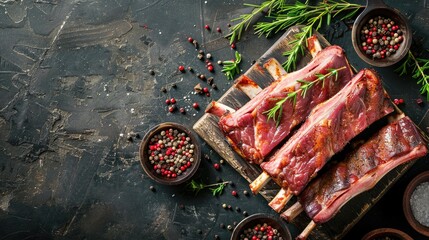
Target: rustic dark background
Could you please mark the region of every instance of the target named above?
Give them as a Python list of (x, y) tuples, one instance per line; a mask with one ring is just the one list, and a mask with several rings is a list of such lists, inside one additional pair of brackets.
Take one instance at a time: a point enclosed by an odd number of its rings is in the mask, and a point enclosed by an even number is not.
[[(197, 51), (186, 39), (190, 36), (197, 40), (201, 48), (213, 55), (214, 61), (232, 59), (234, 54), (225, 38), (230, 20), (251, 9), (242, 4), (262, 2), (251, 0), (224, 1), (210, 0), (150, 0), (143, 1), (121, 0), (31, 0), (26, 1), (0, 0), (0, 239), (213, 239), (216, 233), (223, 239), (229, 239), (231, 232), (221, 228), (220, 224), (230, 225), (243, 219), (242, 211), (273, 213), (262, 196), (244, 196), (241, 191), (248, 190), (247, 182), (226, 163), (217, 171), (211, 166), (221, 158), (202, 141), (203, 152), (212, 159), (203, 161), (194, 179), (208, 183), (216, 182), (219, 178), (235, 182), (220, 197), (214, 197), (206, 190), (196, 195), (186, 190), (186, 186), (168, 187), (159, 185), (149, 179), (142, 171), (138, 155), (139, 137), (127, 138), (129, 133), (137, 133), (140, 137), (155, 124), (167, 121), (180, 122), (190, 127), (203, 115), (203, 110), (210, 101), (218, 99), (231, 85), (215, 63), (215, 73), (209, 73), (196, 57)], [(429, 160), (427, 156), (418, 162), (352, 230), (344, 239), (359, 239), (367, 232), (378, 227), (392, 227), (400, 229), (417, 239), (425, 239), (407, 224), (402, 211), (402, 197), (406, 184), (418, 173), (429, 169)], [(405, 99), (405, 104), (399, 107), (427, 133), (429, 124), (428, 101), (421, 106), (414, 102), (419, 96), (419, 87), (409, 75), (401, 77), (393, 71), (396, 66), (378, 70), (391, 97)], [(429, 4), (422, 0), (408, 1), (392, 1), (385, 1), (407, 16), (414, 31), (415, 47), (421, 50), (429, 48), (427, 41), (429, 26)], [(250, 30), (237, 45), (237, 49), (243, 56), (241, 67), (244, 71), (274, 43), (281, 33), (269, 39), (256, 37)], [(332, 44), (339, 44), (344, 48), (352, 64), (358, 69), (368, 66), (357, 57), (351, 45), (350, 31), (345, 23), (332, 24), (325, 34)], [(198, 72), (214, 77), (218, 90), (210, 90), (210, 97), (192, 94), (194, 85), (201, 81), (190, 71), (182, 74), (177, 71), (178, 65), (191, 66)], [(186, 108), (187, 114), (169, 113), (164, 100), (174, 96), (178, 101), (177, 106)], [(222, 203), (241, 208), (240, 212), (222, 209)], [(240, 193), (237, 199), (229, 193), (234, 189)], [(298, 231), (293, 225), (288, 226), (295, 237)], [(191, 108), (193, 102), (199, 102), (200, 110)], [(211, 32), (203, 28), (205, 24), (211, 25)], [(217, 26), (222, 29), (222, 34), (216, 31)], [(152, 184), (156, 191), (148, 189)], [(166, 93), (160, 91), (164, 86)]]

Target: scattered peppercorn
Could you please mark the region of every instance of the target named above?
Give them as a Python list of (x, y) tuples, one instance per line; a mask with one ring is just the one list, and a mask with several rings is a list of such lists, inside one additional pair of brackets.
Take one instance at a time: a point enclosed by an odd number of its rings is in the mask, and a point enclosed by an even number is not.
[(237, 207), (234, 209), (238, 212), (240, 212), (242, 210), (238, 207)]
[(214, 237), (215, 240), (219, 240), (220, 239), (219, 235), (215, 234)]
[(220, 226), (220, 228), (224, 229), (225, 228), (225, 224), (223, 223), (221, 223)]
[(210, 31), (211, 30), (209, 25), (207, 23), (204, 28), (205, 28), (205, 29)]
[(222, 158), (220, 161), (220, 164), (223, 164), (224, 162), (224, 160)]
[(206, 78), (204, 74), (200, 74), (199, 77), (201, 80), (205, 80)]
[(416, 103), (419, 105), (423, 105), (423, 100), (421, 98), (417, 98), (419, 99), (416, 99)]
[(238, 193), (234, 190), (231, 192), (232, 196), (237, 197), (238, 195)]
[(243, 193), (245, 196), (248, 196), (249, 194), (247, 190), (244, 190)]
[(223, 203), (222, 206), (222, 208), (226, 209), (227, 208), (227, 204)]
[(170, 100), (171, 104), (175, 104), (176, 103), (176, 99), (175, 98), (171, 98)]
[(247, 211), (243, 211), (243, 215), (247, 217), (248, 215)]
[(214, 67), (211, 65), (210, 65), (206, 68), (211, 72), (215, 71), (214, 70)]
[(179, 109), (180, 113), (185, 114), (186, 114), (186, 112), (185, 108), (182, 107)]
[(168, 92), (167, 91), (167, 90), (164, 86), (160, 88), (162, 89), (160, 91), (164, 93)]
[(217, 170), (221, 169), (220, 168), (220, 165), (218, 163), (214, 163), (216, 164), (213, 164), (213, 167)]
[(221, 33), (222, 31), (220, 27), (217, 27), (216, 30), (217, 32)]
[(185, 71), (185, 67), (182, 65), (181, 64), (178, 68), (178, 69), (180, 72), (184, 72)]
[(236, 45), (237, 44), (233, 43), (230, 45), (232, 49), (236, 49)]
[(228, 209), (231, 210), (232, 208), (232, 206), (230, 205), (228, 205)]
[(222, 65), (224, 63), (220, 60), (218, 60), (217, 63), (218, 65)]
[(169, 105), (171, 102), (171, 100), (170, 99), (166, 99), (165, 102), (165, 104)]
[(155, 71), (153, 70), (149, 70), (149, 74), (151, 75), (155, 75)]
[(130, 136), (128, 136), (127, 139), (129, 142), (133, 142), (133, 138)]
[(154, 185), (153, 187), (152, 185), (148, 188), (152, 191), (155, 191)]
[(177, 88), (177, 86), (174, 82), (171, 86), (173, 88)]
[(194, 109), (198, 109), (199, 108), (199, 104), (195, 102), (196, 103), (192, 103), (194, 104), (192, 105)]
[(396, 98), (392, 101), (397, 105), (404, 103), (404, 100), (402, 98), (398, 99), (397, 100)]
[(207, 53), (206, 56), (207, 59), (211, 59), (212, 57), (213, 56), (209, 53)]
[(211, 83), (212, 88), (216, 90), (217, 89), (217, 85), (213, 83), (212, 85)]
[(192, 43), (194, 40), (192, 37), (188, 37), (187, 41), (188, 39), (188, 42)]
[(198, 229), (197, 232), (198, 234), (202, 234), (203, 233), (201, 229)]
[(174, 112), (176, 108), (176, 107), (177, 106), (173, 105), (169, 107), (168, 110), (170, 113)]
[(203, 90), (204, 93), (208, 93), (209, 91), (210, 90), (206, 87), (204, 87)]
[(233, 227), (230, 225), (228, 225), (227, 228), (229, 231), (233, 230)]
[(191, 72), (193, 72), (193, 68), (189, 66), (186, 68)]
[(235, 226), (237, 226), (238, 222), (237, 224), (237, 221), (234, 221), (233, 224)]
[(208, 154), (204, 154), (204, 158), (206, 161), (210, 161), (211, 159), (209, 155)]
[(207, 97), (210, 97), (210, 93), (208, 91), (206, 94)]
[(199, 53), (198, 52), (197, 57), (199, 60), (203, 60), (204, 58), (203, 54)]

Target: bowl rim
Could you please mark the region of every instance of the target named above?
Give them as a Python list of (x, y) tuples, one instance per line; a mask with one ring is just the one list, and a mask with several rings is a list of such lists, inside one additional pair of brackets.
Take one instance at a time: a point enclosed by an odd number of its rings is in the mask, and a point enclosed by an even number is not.
[(402, 240), (414, 240), (409, 235), (402, 231), (394, 228), (377, 228), (379, 229), (375, 229), (369, 232), (362, 237), (362, 240), (371, 240), (375, 238), (376, 237), (384, 236), (386, 234), (390, 234), (400, 238)]
[(412, 179), (407, 186), (404, 193), (403, 198), (403, 208), (404, 214), (408, 222), (414, 230), (415, 230), (421, 234), (429, 237), (429, 227), (427, 227), (423, 225), (415, 219), (413, 214), (412, 212), (410, 200), (412, 194), (417, 186), (424, 182), (429, 182), (429, 171), (424, 171), (419, 174)]
[[(412, 32), (409, 24), (405, 16), (400, 13), (401, 12), (396, 9), (386, 5), (375, 8), (366, 8), (356, 19), (353, 25), (352, 32), (352, 44), (355, 51), (361, 60), (373, 66), (380, 67), (387, 67), (395, 64), (402, 60), (408, 53), (412, 43)], [(394, 19), (395, 18), (400, 20), (401, 24), (405, 27), (404, 36), (407, 38), (402, 43), (395, 57), (397, 59), (389, 61), (389, 58), (378, 60), (374, 60), (366, 55), (359, 47), (360, 40), (358, 36), (360, 31), (358, 28), (364, 26), (360, 23), (367, 18), (369, 18), (373, 15), (395, 15)], [(389, 12), (388, 14), (373, 13), (381, 10)]]
[[(197, 138), (194, 132), (190, 129), (184, 125), (179, 123), (173, 122), (162, 122), (148, 129), (141, 141), (139, 148), (139, 157), (140, 163), (144, 171), (150, 178), (158, 183), (165, 185), (178, 185), (183, 183), (190, 179), (195, 174), (199, 167), (201, 160), (201, 148), (200, 143)], [(177, 128), (179, 131), (184, 132), (191, 138), (191, 140), (195, 147), (194, 150), (194, 162), (191, 168), (186, 171), (185, 174), (181, 175), (174, 179), (172, 178), (167, 178), (162, 176), (158, 176), (157, 174), (152, 172), (154, 168), (149, 168), (149, 164), (145, 163), (147, 155), (144, 150), (147, 149), (150, 138), (155, 134), (167, 128)]]
[(277, 223), (283, 231), (288, 236), (281, 236), (286, 240), (292, 240), (292, 237), (290, 231), (283, 220), (276, 216), (271, 214), (261, 213), (255, 213), (245, 218), (239, 222), (232, 232), (230, 240), (237, 240), (241, 231), (243, 230), (243, 227), (253, 221), (260, 219), (269, 219)]

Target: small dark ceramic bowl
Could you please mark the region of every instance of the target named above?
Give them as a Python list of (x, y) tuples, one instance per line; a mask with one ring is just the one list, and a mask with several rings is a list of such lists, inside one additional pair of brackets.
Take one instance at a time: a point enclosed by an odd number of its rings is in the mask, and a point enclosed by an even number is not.
[(376, 229), (366, 234), (362, 239), (363, 240), (368, 240), (381, 239), (387, 237), (394, 238), (392, 239), (407, 240), (414, 240), (409, 235), (399, 230), (391, 228), (378, 228), (380, 229)]
[[(406, 18), (396, 9), (392, 8), (388, 6), (381, 0), (367, 0), (367, 5), (364, 11), (357, 17), (353, 26), (352, 33), (352, 43), (355, 50), (358, 55), (362, 60), (371, 65), (379, 67), (386, 67), (394, 64), (400, 61), (403, 57), (407, 55), (411, 45), (412, 41), (412, 32), (410, 28)], [(399, 28), (403, 33), (402, 35), (404, 39), (400, 45), (399, 49), (395, 53), (390, 56), (383, 59), (374, 59), (370, 56), (366, 55), (364, 51), (361, 48), (362, 41), (360, 38), (360, 32), (364, 25), (372, 18), (376, 17), (381, 16), (387, 17), (394, 21), (399, 27)]]
[(429, 227), (427, 227), (421, 224), (415, 219), (411, 209), (410, 200), (415, 188), (424, 182), (429, 182), (429, 171), (425, 171), (414, 177), (408, 185), (405, 191), (403, 198), (403, 210), (406, 218), (409, 224), (418, 232), (424, 235), (429, 237)]
[(242, 220), (235, 228), (230, 239), (232, 240), (236, 240), (240, 239), (240, 234), (242, 234), (244, 230), (255, 227), (257, 224), (261, 224), (266, 223), (279, 231), (284, 240), (291, 240), (292, 238), (290, 233), (287, 227), (284, 222), (280, 219), (271, 215), (260, 213), (256, 214), (254, 214)]
[[(200, 165), (201, 159), (201, 148), (199, 143), (194, 133), (186, 127), (180, 124), (171, 122), (166, 122), (157, 125), (150, 129), (146, 134), (142, 140), (139, 151), (140, 157), (140, 161), (144, 171), (150, 178), (157, 182), (161, 184), (168, 185), (178, 185), (185, 182), (191, 178), (195, 173)], [(150, 140), (153, 136), (161, 132), (161, 131), (170, 129), (170, 128), (179, 130), (179, 131), (184, 133), (191, 138), (191, 143), (194, 144), (194, 161), (192, 165), (185, 171), (180, 175), (175, 178), (169, 178), (156, 173), (156, 170), (154, 170), (153, 165), (150, 163), (148, 151)]]

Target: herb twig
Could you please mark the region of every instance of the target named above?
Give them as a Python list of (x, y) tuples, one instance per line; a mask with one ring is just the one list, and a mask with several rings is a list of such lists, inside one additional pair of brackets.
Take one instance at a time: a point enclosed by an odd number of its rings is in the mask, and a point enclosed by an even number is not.
[[(286, 71), (291, 71), (295, 69), (297, 60), (304, 52), (304, 47), (306, 43), (306, 39), (312, 35), (314, 30), (319, 30), (325, 22), (329, 26), (331, 19), (342, 13), (345, 15), (340, 20), (349, 19), (355, 15), (363, 7), (362, 5), (349, 3), (344, 0), (328, 0), (322, 1), (316, 5), (311, 5), (297, 1), (293, 4), (286, 4), (284, 1), (278, 0), (267, 1), (260, 5), (253, 5), (255, 8), (253, 12), (259, 13), (268, 7), (268, 17), (271, 21), (255, 23), (255, 34), (262, 36), (269, 36), (283, 30), (295, 25), (301, 24), (305, 25), (300, 33), (295, 35), (295, 40), (290, 42), (290, 49), (283, 54), (289, 58), (283, 65)], [(237, 18), (242, 21), (233, 27), (229, 36), (231, 40), (241, 36), (241, 31), (247, 28), (250, 23), (247, 17)]]
[(236, 51), (235, 54), (235, 58), (236, 59), (232, 60), (223, 61), (223, 65), (222, 72), (224, 72), (226, 76), (229, 80), (233, 80), (235, 75), (239, 74), (240, 72), (239, 64), (241, 61), (241, 54)]
[(208, 185), (201, 182), (198, 182), (194, 180), (187, 184), (188, 188), (195, 192), (195, 194), (199, 194), (197, 193), (204, 189), (208, 189), (212, 192), (213, 196), (220, 195), (222, 194), (224, 189), (226, 185), (230, 183), (230, 181), (226, 181), (218, 183), (210, 184), (208, 184)]
[(288, 93), (287, 96), (277, 101), (274, 106), (270, 109), (262, 113), (267, 114), (267, 121), (273, 119), (276, 123), (277, 127), (280, 123), (281, 119), (283, 110), (283, 105), (287, 100), (292, 101), (294, 107), (295, 105), (299, 92), (304, 99), (308, 90), (315, 85), (322, 82), (322, 87), (323, 89), (325, 80), (329, 77), (335, 77), (335, 82), (338, 77), (338, 72), (346, 68), (344, 65), (343, 67), (336, 69), (327, 69), (328, 73), (324, 74), (318, 73), (314, 75), (318, 78), (314, 81), (298, 80), (296, 81), (301, 84), (297, 90)]
[(417, 84), (421, 85), (420, 92), (422, 95), (426, 94), (426, 98), (428, 102), (429, 100), (429, 59), (415, 57), (413, 53), (409, 51), (406, 59), (402, 65), (395, 70), (401, 75), (407, 74), (409, 69), (412, 69), (412, 79), (413, 77), (416, 81), (417, 79)]
[(253, 8), (252, 12), (247, 14), (243, 14), (238, 17), (234, 19), (231, 20), (234, 21), (239, 21), (239, 22), (230, 28), (230, 33), (226, 36), (230, 38), (230, 44), (238, 40), (240, 40), (242, 32), (246, 30), (250, 25), (252, 21), (253, 20), (257, 17), (260, 17), (260, 14), (267, 10), (269, 16), (272, 10), (281, 8), (285, 3), (285, 0), (269, 0), (264, 2), (259, 5), (255, 4), (249, 4), (245, 3), (244, 5), (249, 7), (253, 7)]

